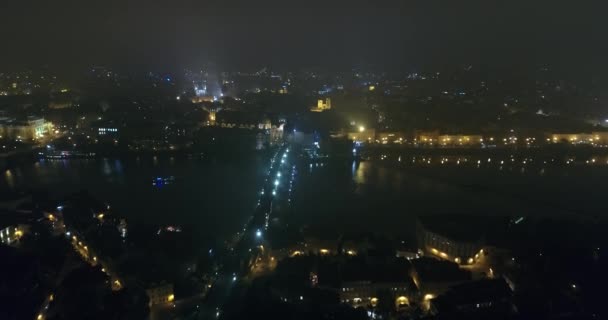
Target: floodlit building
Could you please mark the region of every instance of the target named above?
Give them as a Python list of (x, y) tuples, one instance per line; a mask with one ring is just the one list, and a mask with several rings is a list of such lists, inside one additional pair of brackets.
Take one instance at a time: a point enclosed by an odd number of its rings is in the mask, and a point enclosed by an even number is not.
[(362, 260), (351, 260), (347, 262), (341, 267), (340, 272), (342, 279), (338, 292), (341, 302), (348, 304), (354, 307), (375, 307), (378, 303), (380, 298), (389, 296), (397, 309), (409, 306), (412, 301), (417, 301), (418, 297), (418, 289), (410, 275), (411, 266), (407, 260), (403, 259), (399, 259), (391, 262), (376, 264), (366, 262)]
[(12, 119), (4, 119), (0, 125), (0, 135), (10, 139), (31, 140), (38, 139), (42, 139), (52, 131), (52, 123), (45, 121), (45, 119), (40, 117), (29, 117), (23, 121)]
[(484, 243), (483, 235), (478, 231), (477, 227), (482, 228), (481, 223), (476, 216), (438, 216), (420, 217), (417, 222), (416, 227), (416, 231), (419, 249), (425, 253), (440, 258), (456, 262), (458, 264), (472, 264), (476, 262), (483, 253)]
[(376, 143), (387, 144), (396, 143), (398, 144), (406, 142), (406, 136), (404, 132), (378, 132), (376, 135)]
[(438, 140), (439, 135), (439, 131), (435, 130), (436, 131), (417, 131), (415, 134), (414, 142), (424, 145), (429, 145), (436, 144)]
[(348, 132), (347, 135), (348, 139), (353, 141), (364, 142), (374, 142), (376, 138), (376, 133), (375, 129), (369, 129), (362, 126), (361, 126), (356, 130), (358, 131)]
[(17, 219), (13, 219), (8, 217), (4, 217), (0, 221), (0, 244), (7, 245), (11, 245), (15, 243), (20, 240), (23, 235), (29, 230), (29, 225), (23, 224), (18, 222)]
[(483, 143), (483, 137), (480, 135), (439, 135), (437, 138), (437, 144), (444, 146), (477, 146)]
[(556, 133), (550, 134), (548, 138), (549, 142), (554, 143), (584, 144), (599, 145), (608, 145), (608, 132), (592, 132), (590, 133)]
[(331, 110), (331, 99), (329, 98), (324, 99), (326, 100), (320, 99), (318, 99), (317, 104), (317, 105), (310, 108), (310, 111), (313, 112), (321, 112), (329, 110)]

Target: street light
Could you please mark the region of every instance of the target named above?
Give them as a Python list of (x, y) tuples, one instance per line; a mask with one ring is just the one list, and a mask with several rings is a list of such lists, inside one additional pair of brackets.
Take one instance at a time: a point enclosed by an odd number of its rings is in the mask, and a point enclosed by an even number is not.
[(262, 234), (262, 231), (258, 229), (256, 232), (256, 236), (257, 238), (261, 238)]

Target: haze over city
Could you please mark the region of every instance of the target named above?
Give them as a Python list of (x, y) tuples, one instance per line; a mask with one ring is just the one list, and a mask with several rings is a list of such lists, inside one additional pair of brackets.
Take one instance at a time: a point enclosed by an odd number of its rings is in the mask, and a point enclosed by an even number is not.
[(608, 26), (603, 3), (556, 1), (303, 1), (67, 1), (24, 0), (0, 2), (0, 262), (0, 319), (72, 320), (77, 319), (596, 319), (605, 318), (606, 258), (608, 155), (608, 42), (604, 41)]

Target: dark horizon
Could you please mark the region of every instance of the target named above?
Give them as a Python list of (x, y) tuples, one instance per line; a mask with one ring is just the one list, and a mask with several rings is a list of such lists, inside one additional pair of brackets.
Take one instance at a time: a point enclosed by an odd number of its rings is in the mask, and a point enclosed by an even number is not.
[(586, 70), (599, 71), (607, 69), (604, 59), (608, 50), (601, 33), (608, 28), (599, 5), (592, 3), (567, 3), (563, 1), (512, 1), (502, 4), (474, 0), (457, 3), (435, 1), (420, 3), (409, 1), (377, 1), (373, 3), (362, 1), (309, 1), (304, 4), (294, 4), (271, 0), (253, 3), (241, 0), (226, 2), (204, 1), (163, 2), (158, 0), (121, 2), (113, 1), (86, 3), (62, 0), (52, 2), (31, 0), (0, 4), (0, 19), (6, 26), (0, 29), (3, 46), (0, 70), (48, 68), (69, 71), (77, 71), (92, 65), (102, 65), (122, 69), (145, 70), (175, 70), (215, 63), (223, 70), (238, 69), (253, 69), (265, 66), (281, 69), (316, 67), (331, 70), (342, 70), (371, 65), (381, 69), (391, 70), (450, 64), (468, 64), (506, 68), (515, 68), (553, 65), (568, 71)]

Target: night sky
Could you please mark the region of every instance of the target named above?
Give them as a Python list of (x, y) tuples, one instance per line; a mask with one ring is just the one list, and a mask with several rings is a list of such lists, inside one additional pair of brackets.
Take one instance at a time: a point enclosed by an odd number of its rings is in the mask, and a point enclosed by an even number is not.
[(212, 61), (225, 68), (254, 68), (265, 65), (288, 68), (299, 67), (349, 68), (357, 65), (371, 64), (388, 68), (404, 66), (449, 63), (493, 64), (506, 66), (550, 63), (569, 67), (602, 68), (606, 67), (608, 22), (600, 1), (548, 1), (540, 0), (490, 1), (450, 1), (327, 0), (323, 1), (231, 0), (213, 1), (127, 0), (86, 1), (52, 0), (0, 1), (0, 38), (2, 42), (0, 53), (0, 69), (47, 66), (77, 68), (93, 64), (100, 65), (171, 69), (197, 65)]

